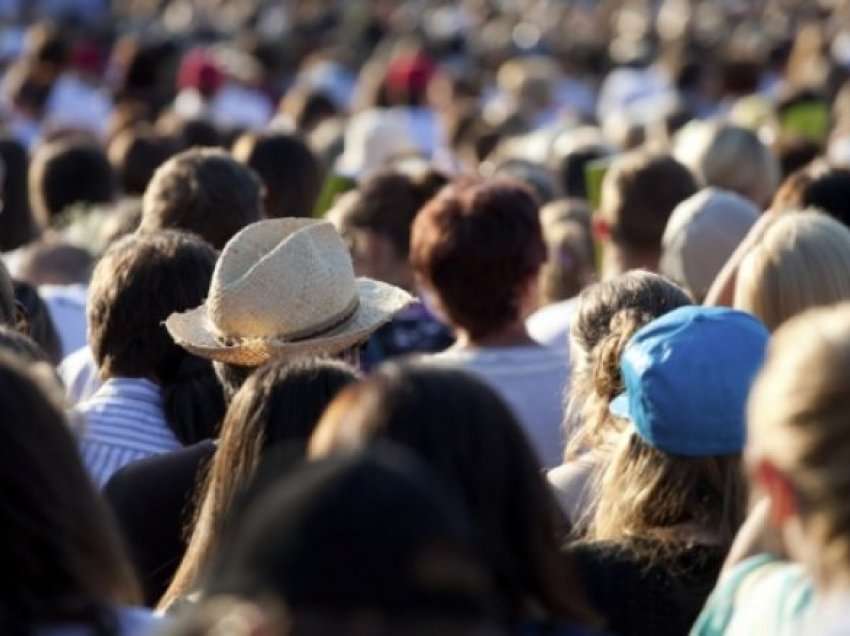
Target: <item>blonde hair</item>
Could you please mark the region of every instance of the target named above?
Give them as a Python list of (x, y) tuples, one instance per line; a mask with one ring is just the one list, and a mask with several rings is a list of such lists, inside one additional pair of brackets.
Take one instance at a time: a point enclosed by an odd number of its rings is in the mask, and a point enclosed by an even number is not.
[(737, 279), (734, 306), (751, 313), (760, 318), (771, 331), (793, 316), (809, 308), (831, 304), (850, 299), (850, 230), (832, 218), (818, 212), (804, 212), (784, 215), (770, 227), (762, 241), (743, 261)]
[(684, 129), (677, 138), (675, 156), (686, 164), (704, 185), (718, 187), (735, 192), (751, 200), (763, 208), (769, 204), (780, 182), (781, 174), (779, 162), (769, 148), (751, 130), (727, 124), (715, 123), (696, 123)]
[(748, 455), (767, 458), (779, 469), (792, 478), (806, 530), (818, 547), (819, 575), (827, 579), (850, 570), (850, 470), (850, 429), (847, 424), (850, 407), (850, 303), (836, 307), (813, 310), (790, 321), (777, 331), (770, 345), (764, 368), (755, 382), (748, 406)]
[(740, 455), (691, 458), (674, 456), (649, 446), (633, 431), (622, 433), (608, 463), (596, 474), (597, 510), (587, 530), (587, 539), (594, 541), (610, 541), (623, 544), (652, 558), (663, 558), (691, 545), (680, 538), (676, 531), (683, 526), (712, 537), (720, 548), (729, 548), (745, 515), (746, 503), (746, 486), (740, 466)]

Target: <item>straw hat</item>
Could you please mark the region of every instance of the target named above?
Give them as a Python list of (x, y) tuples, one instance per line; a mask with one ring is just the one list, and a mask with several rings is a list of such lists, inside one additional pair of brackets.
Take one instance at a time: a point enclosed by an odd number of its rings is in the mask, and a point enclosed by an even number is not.
[(165, 324), (174, 341), (195, 355), (236, 365), (257, 366), (272, 358), (339, 353), (360, 343), (413, 300), (409, 293), (390, 285), (365, 278), (355, 279), (349, 252), (342, 239), (330, 223), (311, 219), (282, 218), (257, 222), (246, 227), (229, 241), (218, 260), (205, 304), (188, 312), (171, 314)]

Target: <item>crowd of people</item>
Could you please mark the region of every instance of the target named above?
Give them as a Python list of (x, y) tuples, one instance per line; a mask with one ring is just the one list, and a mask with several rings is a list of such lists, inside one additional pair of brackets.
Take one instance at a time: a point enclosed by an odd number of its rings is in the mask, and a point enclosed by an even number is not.
[(839, 0), (408, 0), (0, 0), (0, 514), (5, 539), (0, 558), (8, 577), (0, 592), (0, 633), (12, 636), (499, 636), (742, 636), (839, 636), (850, 632), (850, 2)]

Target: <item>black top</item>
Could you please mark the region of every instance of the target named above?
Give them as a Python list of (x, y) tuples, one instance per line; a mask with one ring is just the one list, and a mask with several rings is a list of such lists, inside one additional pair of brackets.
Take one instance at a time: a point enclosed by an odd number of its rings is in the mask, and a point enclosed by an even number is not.
[(684, 636), (688, 634), (716, 581), (725, 556), (725, 551), (717, 547), (696, 546), (684, 548), (678, 553), (659, 562), (651, 560), (626, 546), (609, 542), (580, 542), (567, 547), (567, 552), (574, 558), (590, 601), (605, 621), (607, 630), (621, 636)]
[(115, 473), (106, 484), (104, 494), (114, 512), (141, 580), (146, 604), (152, 607), (164, 593), (181, 561), (186, 548), (185, 528), (191, 520), (196, 486), (205, 474), (205, 469), (214, 454), (216, 447), (212, 441), (206, 440), (182, 449), (130, 464)]

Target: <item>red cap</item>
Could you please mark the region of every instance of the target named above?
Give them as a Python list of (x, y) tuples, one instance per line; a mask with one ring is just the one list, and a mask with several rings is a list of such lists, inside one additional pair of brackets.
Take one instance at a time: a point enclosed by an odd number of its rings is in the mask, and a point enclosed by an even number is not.
[(221, 86), (224, 80), (224, 76), (212, 57), (205, 49), (196, 48), (188, 52), (182, 59), (178, 73), (177, 82), (179, 89), (193, 88), (206, 95), (210, 95), (216, 92)]

